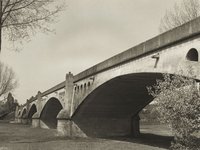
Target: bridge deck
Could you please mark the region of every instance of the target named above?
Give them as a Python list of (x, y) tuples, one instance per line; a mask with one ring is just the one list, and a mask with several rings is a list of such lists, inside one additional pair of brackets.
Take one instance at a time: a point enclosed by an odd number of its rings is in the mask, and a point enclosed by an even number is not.
[[(122, 64), (131, 60), (136, 59), (145, 55), (149, 54), (158, 50), (162, 50), (162, 48), (169, 46), (196, 36), (200, 35), (200, 27), (199, 29), (200, 23), (200, 16), (196, 19), (191, 21), (171, 30), (157, 36), (138, 45), (129, 49), (110, 58), (78, 74), (74, 76), (74, 82), (76, 82), (83, 79), (96, 74), (103, 71), (111, 68), (120, 64)], [(42, 95), (43, 96), (47, 95), (65, 87), (65, 82), (63, 81), (57, 85), (43, 92)], [(34, 101), (38, 98), (34, 97), (29, 101)]]
[(75, 76), (75, 82), (83, 79), (88, 77), (89, 76), (96, 74), (102, 71), (106, 70), (115, 66), (126, 62), (151, 53), (157, 50), (160, 50), (165, 47), (170, 46), (177, 43), (190, 38), (200, 35), (200, 27), (199, 29), (200, 23), (200, 17), (180, 26), (164, 33), (157, 36), (138, 45), (129, 49), (110, 58), (86, 70), (80, 73)]

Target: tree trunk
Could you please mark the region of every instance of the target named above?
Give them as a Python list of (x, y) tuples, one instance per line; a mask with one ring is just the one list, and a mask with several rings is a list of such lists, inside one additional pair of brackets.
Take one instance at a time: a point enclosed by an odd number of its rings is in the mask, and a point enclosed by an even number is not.
[(3, 14), (2, 9), (2, 4), (3, 0), (0, 0), (0, 52), (1, 54), (2, 42), (2, 17), (3, 15), (2, 12)]
[(0, 23), (0, 52), (1, 54), (2, 42), (2, 28)]

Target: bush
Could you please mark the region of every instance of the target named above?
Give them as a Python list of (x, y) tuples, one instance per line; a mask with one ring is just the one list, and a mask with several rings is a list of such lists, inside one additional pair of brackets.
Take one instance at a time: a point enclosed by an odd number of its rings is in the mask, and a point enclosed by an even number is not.
[(169, 124), (171, 128), (174, 135), (174, 141), (171, 146), (171, 149), (179, 150), (191, 150), (195, 149), (196, 150), (200, 149), (197, 141), (197, 137), (195, 136), (200, 129), (200, 94), (199, 89), (195, 80), (191, 79), (181, 76), (176, 75), (172, 76), (166, 74), (162, 76), (165, 79), (157, 81), (156, 85), (148, 88), (149, 93), (154, 97), (157, 104), (156, 111), (159, 112), (161, 117), (159, 118), (161, 122)]

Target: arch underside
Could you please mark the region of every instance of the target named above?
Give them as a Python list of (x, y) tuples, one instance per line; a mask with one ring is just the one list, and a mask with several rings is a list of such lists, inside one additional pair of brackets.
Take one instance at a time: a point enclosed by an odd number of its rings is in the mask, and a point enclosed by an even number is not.
[(18, 118), (20, 116), (21, 112), (22, 111), (18, 111)]
[(161, 73), (137, 73), (135, 74), (130, 74), (122, 76), (117, 77), (105, 83), (96, 89), (89, 95), (86, 98), (83, 103), (79, 106), (74, 115), (72, 119), (84, 133), (88, 136), (105, 136), (124, 135), (131, 134), (132, 128), (131, 126), (133, 117), (138, 115), (139, 111), (141, 110), (154, 99), (148, 94), (147, 87), (155, 84), (157, 79), (161, 79), (163, 77)]
[(27, 110), (25, 108), (22, 112), (22, 113), (21, 117), (24, 118), (26, 117)]
[(56, 128), (57, 126), (57, 120), (56, 118), (61, 109), (63, 108), (59, 100), (55, 98), (50, 98), (52, 99), (49, 99), (47, 103), (45, 105), (41, 113), (40, 119), (43, 121), (48, 128)]
[(30, 109), (28, 115), (28, 119), (30, 120), (30, 124), (32, 121), (32, 117), (37, 111), (36, 105), (34, 104), (33, 104)]

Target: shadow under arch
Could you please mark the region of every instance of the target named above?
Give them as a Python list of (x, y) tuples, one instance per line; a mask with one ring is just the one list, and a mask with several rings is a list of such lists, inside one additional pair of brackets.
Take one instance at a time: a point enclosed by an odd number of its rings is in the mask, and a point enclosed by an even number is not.
[(199, 56), (198, 51), (194, 48), (193, 48), (189, 50), (186, 56), (186, 59), (190, 61), (198, 61), (199, 60)]
[(106, 82), (91, 92), (79, 106), (76, 110), (72, 117), (72, 119), (75, 123), (87, 136), (94, 137), (106, 137), (130, 135), (132, 131), (132, 121), (133, 123), (132, 117), (137, 116), (140, 111), (154, 99), (149, 95), (146, 87), (151, 86), (155, 84), (157, 79), (162, 79), (163, 77), (162, 73), (132, 73), (134, 74), (129, 74), (116, 77)]
[(45, 124), (48, 128), (56, 128), (57, 126), (57, 118), (56, 118), (61, 109), (63, 109), (62, 105), (58, 99), (53, 97), (54, 98), (50, 98), (45, 105), (41, 113), (40, 118)]
[(18, 111), (18, 118), (20, 116), (21, 112), (22, 111)]
[(37, 108), (35, 104), (33, 104), (30, 109), (28, 113), (28, 123), (31, 123), (32, 121), (32, 116), (37, 112)]
[(25, 109), (23, 109), (22, 113), (21, 118), (25, 118), (27, 113), (27, 110)]

